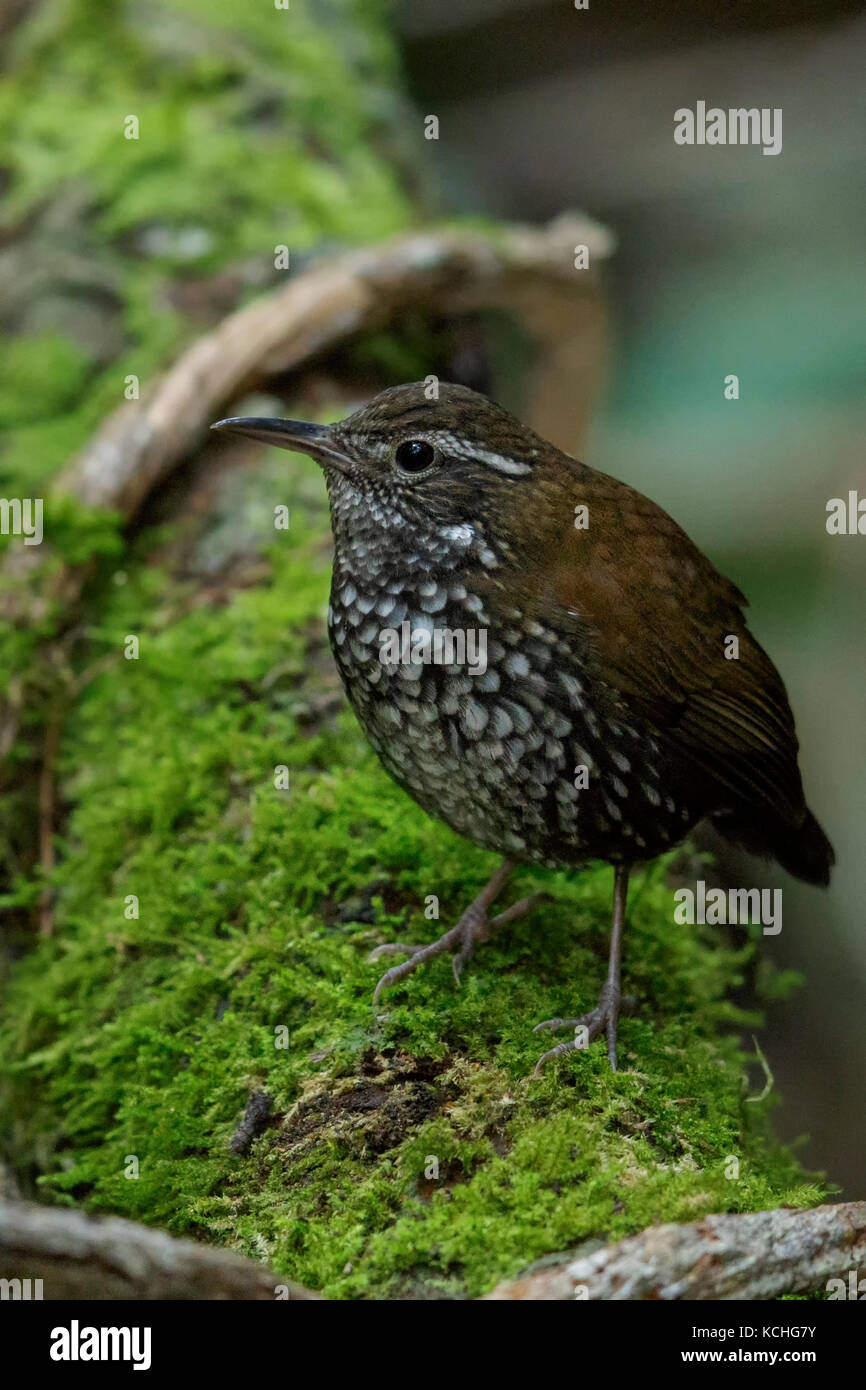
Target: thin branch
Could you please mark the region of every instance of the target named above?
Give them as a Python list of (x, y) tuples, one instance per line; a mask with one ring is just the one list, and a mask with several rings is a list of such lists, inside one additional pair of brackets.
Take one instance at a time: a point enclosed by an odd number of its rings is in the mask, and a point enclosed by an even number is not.
[(772, 1090), (774, 1083), (774, 1078), (766, 1058), (755, 1036), (753, 1034), (753, 1042), (755, 1046), (757, 1056), (762, 1066), (765, 1076), (765, 1084), (763, 1089), (758, 1095), (745, 1097), (747, 1103), (758, 1103), (766, 1099)]
[(193, 1300), (316, 1300), (320, 1296), (255, 1262), (217, 1248), (202, 1246), (117, 1217), (95, 1218), (78, 1211), (14, 1202), (0, 1202), (0, 1279), (42, 1279), (44, 1300), (84, 1299)]
[(757, 1213), (711, 1215), (693, 1224), (665, 1224), (588, 1255), (498, 1286), (487, 1298), (494, 1300), (676, 1300), (713, 1300), (774, 1299), (790, 1293), (826, 1290), (829, 1279), (841, 1279), (847, 1288), (849, 1272), (866, 1265), (866, 1201), (801, 1209), (782, 1209)]
[[(611, 238), (604, 228), (584, 217), (572, 213), (541, 229), (509, 225), (494, 232), (455, 228), (418, 232), (324, 260), (223, 320), (214, 331), (197, 340), (139, 400), (122, 403), (56, 484), (91, 506), (117, 509), (130, 519), (154, 486), (203, 442), (209, 426), (236, 397), (283, 373), (295, 370), (361, 332), (382, 329), (410, 310), (426, 308), (439, 314), (499, 305), (514, 307), (531, 331), (539, 308), (528, 293), (546, 287), (545, 312), (555, 312), (560, 329), (538, 345), (550, 359), (548, 376), (562, 347), (573, 351), (576, 338), (584, 342), (585, 371), (571, 374), (568, 401), (595, 389), (600, 344), (598, 287), (595, 274), (574, 269), (574, 247), (582, 243), (589, 247), (593, 265), (609, 254)], [(575, 317), (576, 301), (586, 312)]]

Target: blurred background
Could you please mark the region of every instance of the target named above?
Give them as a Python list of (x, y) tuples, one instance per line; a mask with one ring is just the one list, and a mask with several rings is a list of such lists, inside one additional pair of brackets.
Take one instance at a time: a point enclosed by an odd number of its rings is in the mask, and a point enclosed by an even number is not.
[[(866, 789), (866, 536), (828, 536), (827, 500), (866, 490), (866, 180), (866, 21), (860, 5), (833, 0), (652, 1), (593, 0), (581, 11), (569, 0), (394, 0), (326, 0), (240, 8), (231, 0), (0, 0), (0, 429), (0, 490), (24, 497), (64, 466), (120, 402), (130, 372), (145, 384), (201, 333), (280, 280), (272, 247), (290, 243), (293, 275), (313, 259), (439, 218), (477, 216), (540, 224), (576, 208), (608, 228), (616, 244), (601, 270), (608, 321), (604, 385), (587, 430), (581, 413), (597, 364), (575, 356), (566, 388), (558, 378), (544, 402), (535, 388), (533, 423), (563, 447), (650, 494), (750, 597), (753, 629), (785, 677), (798, 725), (807, 798), (836, 846), (838, 863), (830, 892), (808, 889), (719, 847), (718, 879), (745, 886), (778, 881), (784, 888), (784, 930), (761, 947), (779, 966), (804, 972), (806, 988), (770, 1008), (760, 1042), (784, 1099), (776, 1124), (787, 1137), (810, 1134), (804, 1162), (827, 1170), (850, 1197), (866, 1196), (866, 929)], [(30, 933), (38, 859), (41, 732), (25, 707), (12, 781), (0, 805), (0, 841), (23, 927)], [(273, 413), (286, 399), (314, 410), (407, 376), (415, 326), (399, 349), (381, 341), (287, 381), (236, 413)], [(768, 158), (756, 147), (678, 147), (673, 138), (675, 110), (706, 105), (783, 109), (783, 152)], [(485, 375), (471, 323), (444, 354), (442, 368), (522, 404), (500, 386), (508, 371)], [(207, 563), (215, 570), (244, 531), (249, 472), (223, 494), (222, 528)], [(154, 503), (144, 522), (210, 509), (190, 474)], [(198, 463), (209, 487), (220, 474), (206, 450)], [(122, 138), (128, 113), (141, 119), (141, 139)], [(439, 117), (439, 139), (423, 139), (425, 115)], [(728, 374), (739, 376), (739, 400), (723, 398)], [(566, 297), (554, 332), (568, 333)], [(62, 831), (64, 804), (59, 792), (55, 830)]]
[[(866, 181), (863, 176), (866, 135), (866, 22), (861, 5), (831, 0), (731, 3), (595, 3), (582, 12), (562, 0), (466, 0), (457, 8), (426, 0), (400, 0), (397, 24), (412, 98), (440, 120), (440, 139), (423, 150), (448, 207), (534, 222), (580, 206), (612, 229), (618, 246), (604, 274), (613, 331), (606, 393), (582, 449), (586, 461), (639, 487), (666, 508), (751, 599), (751, 626), (784, 675), (797, 721), (807, 797), (836, 847), (838, 863), (829, 893), (810, 889), (718, 848), (720, 880), (742, 885), (775, 882), (784, 886), (784, 929), (762, 947), (778, 964), (805, 972), (807, 983), (791, 1000), (770, 1007), (760, 1042), (784, 1099), (776, 1125), (788, 1137), (810, 1134), (805, 1160), (828, 1171), (852, 1198), (866, 1192), (866, 913), (866, 623), (866, 536), (828, 536), (826, 502), (854, 490), (866, 498)], [(783, 108), (783, 150), (774, 158), (753, 147), (678, 147), (673, 140), (673, 112), (702, 100), (709, 106)], [(723, 399), (726, 374), (739, 375), (740, 400)]]

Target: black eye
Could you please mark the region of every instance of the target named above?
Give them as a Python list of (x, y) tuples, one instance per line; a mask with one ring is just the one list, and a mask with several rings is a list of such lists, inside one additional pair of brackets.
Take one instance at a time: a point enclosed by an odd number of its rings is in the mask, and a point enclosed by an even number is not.
[(435, 458), (435, 451), (433, 446), (426, 441), (417, 439), (402, 442), (395, 451), (395, 462), (400, 469), (410, 473), (423, 471), (431, 465)]

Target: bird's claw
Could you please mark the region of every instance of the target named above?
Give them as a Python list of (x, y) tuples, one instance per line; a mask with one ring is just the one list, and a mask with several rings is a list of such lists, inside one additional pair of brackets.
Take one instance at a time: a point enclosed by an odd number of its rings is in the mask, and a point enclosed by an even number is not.
[(525, 897), (493, 917), (488, 916), (486, 904), (478, 899), (466, 910), (456, 925), (431, 944), (386, 943), (375, 948), (367, 958), (372, 961), (387, 955), (406, 954), (409, 959), (385, 972), (376, 985), (372, 1003), (376, 1003), (382, 990), (396, 983), (425, 963), (448, 950), (453, 950), (452, 966), (455, 982), (459, 985), (463, 967), (471, 957), (477, 945), (487, 940), (491, 931), (527, 914), (540, 900), (550, 900), (550, 894), (539, 892)]
[(430, 945), (398, 943), (386, 943), (374, 949), (368, 958), (372, 961), (386, 955), (405, 954), (410, 958), (399, 965), (391, 967), (378, 981), (373, 994), (373, 1003), (376, 1003), (382, 990), (399, 981), (422, 965), (445, 951), (457, 947), (451, 960), (455, 981), (459, 986), (462, 967), (473, 953), (476, 943), (488, 939), (490, 923), (484, 914), (473, 913), (470, 907), (456, 926)]
[(617, 1071), (617, 1025), (620, 1012), (631, 1010), (636, 1002), (633, 996), (621, 996), (618, 982), (607, 980), (601, 991), (595, 1008), (577, 1018), (555, 1018), (536, 1025), (534, 1032), (572, 1029), (575, 1035), (572, 1041), (560, 1044), (546, 1052), (540, 1057), (533, 1072), (533, 1079), (540, 1079), (546, 1062), (575, 1051), (586, 1050), (604, 1029), (606, 1040), (608, 1058), (613, 1071)]

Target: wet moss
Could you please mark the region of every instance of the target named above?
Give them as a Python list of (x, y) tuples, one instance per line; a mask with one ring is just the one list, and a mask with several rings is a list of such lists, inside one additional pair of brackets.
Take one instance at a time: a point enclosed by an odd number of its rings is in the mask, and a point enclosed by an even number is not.
[[(343, 702), (324, 638), (329, 559), (324, 499), (310, 503), (313, 465), (281, 457), (282, 501), (294, 502), (291, 532), (261, 534), (271, 574), (258, 588), (210, 601), (154, 564), (152, 536), (131, 541), (112, 520), (56, 503), (46, 524), (55, 558), (94, 566), (63, 671), (40, 652), (66, 620), (58, 597), (27, 630), (6, 626), (1, 652), (7, 683), (28, 682), (14, 770), (37, 767), (44, 720), (60, 693), (64, 703), (58, 763), (57, 865), (48, 885), (18, 845), (33, 804), (7, 797), (0, 826), (10, 874), (2, 905), (26, 916), (47, 885), (53, 894), (54, 935), (4, 958), (0, 1059), (0, 1133), (17, 1172), (43, 1199), (117, 1213), (233, 1247), (335, 1297), (474, 1296), (547, 1252), (705, 1213), (817, 1202), (823, 1192), (769, 1133), (766, 1102), (747, 1104), (739, 1031), (749, 1020), (728, 1001), (751, 953), (707, 932), (675, 927), (663, 862), (636, 879), (631, 897), (625, 980), (640, 1009), (621, 1023), (622, 1072), (612, 1075), (597, 1047), (528, 1080), (541, 1046), (532, 1024), (591, 1004), (604, 974), (612, 873), (602, 866), (567, 876), (522, 869), (508, 893), (544, 887), (556, 897), (477, 953), (458, 992), (443, 958), (371, 1008), (370, 948), (394, 937), (433, 939), (487, 879), (494, 861), (423, 815), (384, 775)], [(127, 372), (146, 382), (199, 327), (180, 310), (187, 290), (232, 266), (231, 304), (262, 288), (260, 263), (279, 240), (296, 250), (379, 235), (409, 222), (412, 213), (378, 144), (394, 137), (395, 73), (378, 6), (358, 0), (269, 12), (205, 0), (136, 7), (93, 1), (44, 8), (19, 28), (0, 111), (4, 147), (15, 144), (6, 209), (31, 229), (51, 308), (33, 324), (23, 307), (14, 359), (36, 393), (28, 404), (15, 389), (0, 400), (13, 431), (3, 467), (29, 496), (120, 400)], [(57, 237), (65, 238), (64, 285), (97, 263), (115, 355), (69, 336), (69, 295), (53, 293)], [(230, 1146), (252, 1095), (263, 1094), (259, 1122), (241, 1154)], [(141, 139), (123, 142), (126, 115), (139, 115)], [(138, 659), (123, 656), (128, 635), (139, 637)], [(439, 921), (424, 915), (431, 894), (439, 900)], [(381, 341), (370, 348), (380, 364), (392, 349)]]
[[(538, 1083), (528, 1079), (541, 1046), (534, 1022), (591, 1004), (603, 973), (612, 872), (599, 866), (571, 876), (522, 869), (512, 892), (545, 886), (556, 898), (477, 953), (458, 991), (442, 959), (371, 1008), (376, 969), (365, 957), (380, 941), (437, 935), (483, 883), (495, 862), (425, 816), (386, 778), (342, 704), (316, 701), (334, 679), (322, 643), (329, 565), (321, 518), (274, 550), (271, 582), (222, 606), (185, 611), (176, 585), (143, 565), (104, 592), (95, 642), (120, 654), (126, 634), (139, 634), (139, 660), (118, 660), (81, 691), (61, 747), (64, 796), (70, 808), (56, 880), (56, 934), (18, 962), (5, 986), (2, 1106), (17, 1166), (35, 1176), (44, 1197), (112, 1211), (232, 1245), (334, 1296), (475, 1295), (549, 1251), (634, 1232), (653, 1222), (820, 1200), (820, 1191), (768, 1134), (766, 1105), (745, 1102), (745, 1061), (734, 1028), (748, 1020), (725, 999), (749, 955), (698, 929), (675, 927), (663, 862), (637, 879), (630, 903), (626, 981), (641, 1007), (621, 1023), (622, 1072), (612, 1076), (600, 1049), (561, 1061)], [(271, 1118), (243, 1157), (229, 1148), (251, 1092), (271, 1097)], [(441, 923), (424, 918), (430, 894), (439, 899)], [(289, 790), (274, 787), (279, 765), (289, 769)]]

